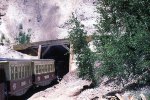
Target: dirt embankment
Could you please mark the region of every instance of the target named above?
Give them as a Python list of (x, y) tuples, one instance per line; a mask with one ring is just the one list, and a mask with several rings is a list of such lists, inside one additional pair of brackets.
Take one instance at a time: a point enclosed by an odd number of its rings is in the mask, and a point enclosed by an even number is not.
[[(76, 72), (71, 72), (64, 76), (64, 77), (60, 83), (54, 86), (43, 91), (39, 92), (35, 94), (30, 98), (27, 100), (109, 100), (105, 98), (104, 99), (104, 95), (111, 92), (112, 91), (117, 91), (121, 89), (121, 87), (117, 85), (112, 82), (110, 82), (106, 84), (107, 78), (104, 79), (102, 83), (101, 83), (99, 87), (95, 88), (91, 88), (87, 87), (90, 86), (91, 82), (86, 80), (82, 80), (80, 77), (79, 79)], [(119, 95), (123, 98), (125, 98), (121, 100), (131, 100), (126, 97), (134, 98), (136, 99), (133, 100), (137, 100), (136, 97), (137, 98), (141, 97), (139, 96), (142, 92), (144, 94), (149, 92), (150, 95), (150, 89), (149, 87), (145, 87), (135, 91), (131, 91), (123, 92), (120, 94)], [(147, 98), (146, 100), (148, 100)]]

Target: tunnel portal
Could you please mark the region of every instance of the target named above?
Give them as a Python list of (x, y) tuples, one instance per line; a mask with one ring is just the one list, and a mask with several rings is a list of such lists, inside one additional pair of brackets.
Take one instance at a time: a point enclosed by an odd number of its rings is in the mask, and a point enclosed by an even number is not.
[(58, 39), (56, 40), (52, 40), (36, 42), (25, 44), (18, 44), (13, 46), (13, 49), (20, 52), (30, 55), (34, 56), (38, 56), (39, 59), (54, 59), (55, 61), (55, 67), (56, 75), (62, 78), (63, 76), (69, 72), (69, 62), (70, 52), (69, 54), (70, 48), (70, 44), (68, 39)]
[[(54, 45), (56, 46), (51, 46), (47, 52), (43, 55), (42, 54), (41, 59), (54, 59), (55, 61), (55, 73), (58, 77), (62, 78), (65, 74), (69, 72), (69, 51), (61, 45)], [(47, 48), (42, 48), (41, 52), (44, 52), (46, 49)]]

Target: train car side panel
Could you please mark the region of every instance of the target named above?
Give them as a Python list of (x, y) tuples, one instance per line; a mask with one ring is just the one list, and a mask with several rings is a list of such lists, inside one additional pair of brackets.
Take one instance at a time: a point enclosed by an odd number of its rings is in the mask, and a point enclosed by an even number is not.
[(33, 68), (34, 72), (33, 70), (34, 76), (33, 74), (34, 78), (33, 76), (34, 80), (34, 84), (38, 85), (43, 86), (50, 84), (52, 80), (54, 80), (56, 78), (55, 75), (55, 71), (54, 60), (52, 59), (44, 59), (40, 60), (34, 60), (33, 62), (33, 66), (34, 70)]
[(53, 71), (52, 73), (40, 74), (42, 75), (39, 74), (35, 75), (35, 79), (34, 83), (38, 85), (43, 86), (50, 84), (56, 77), (55, 78), (55, 73)]
[(21, 60), (16, 61), (18, 60), (14, 61), (10, 61), (9, 65), (10, 79), (8, 83), (10, 84), (8, 84), (9, 86), (9, 94), (12, 95), (18, 96), (22, 95), (29, 89), (32, 84), (32, 70), (31, 61)]
[(9, 94), (19, 96), (24, 94), (32, 84), (32, 77), (31, 76), (29, 77), (24, 79), (18, 80), (16, 80), (10, 81), (10, 90)]

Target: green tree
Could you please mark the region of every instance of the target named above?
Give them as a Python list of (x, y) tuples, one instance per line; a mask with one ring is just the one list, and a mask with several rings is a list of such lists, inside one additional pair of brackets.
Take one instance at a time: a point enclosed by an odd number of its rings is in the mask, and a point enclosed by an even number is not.
[(79, 22), (77, 18), (74, 17), (74, 14), (72, 18), (70, 21), (71, 25), (73, 26), (70, 31), (69, 34), (69, 38), (71, 42), (71, 43), (73, 46), (73, 52), (75, 53), (78, 67), (79, 77), (81, 77), (85, 79), (92, 80), (92, 81), (95, 85), (96, 81), (94, 75), (94, 54), (90, 49), (88, 45), (88, 42), (86, 41), (87, 33), (84, 29), (84, 25), (83, 25)]
[(136, 82), (141, 82), (146, 83), (150, 82), (150, 75), (149, 77), (150, 69), (150, 4), (149, 0), (98, 0), (97, 9), (97, 11), (100, 15), (97, 25), (96, 24), (97, 31), (95, 34), (95, 44), (97, 48), (97, 51), (99, 55), (99, 59), (102, 63), (102, 66), (99, 71), (101, 76), (105, 75), (111, 78), (117, 78), (118, 80), (119, 81), (123, 83), (128, 82), (130, 78), (131, 79), (138, 81)]
[(28, 33), (27, 34), (24, 32), (23, 31), (23, 27), (21, 23), (19, 26), (19, 34), (16, 39), (18, 43), (22, 44), (29, 43), (31, 38), (31, 29), (28, 29)]

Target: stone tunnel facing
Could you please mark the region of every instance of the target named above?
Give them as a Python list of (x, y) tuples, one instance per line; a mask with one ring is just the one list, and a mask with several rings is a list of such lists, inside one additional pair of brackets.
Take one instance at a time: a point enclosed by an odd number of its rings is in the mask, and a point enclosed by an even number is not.
[[(61, 78), (66, 74), (69, 72), (69, 52), (66, 48), (61, 45), (54, 45), (56, 46), (51, 46), (44, 55), (41, 55), (41, 60), (42, 59), (54, 59), (55, 61), (55, 73), (57, 76), (57, 77)], [(43, 47), (41, 51), (42, 53), (41, 54), (47, 49), (47, 47)]]

